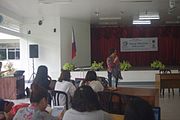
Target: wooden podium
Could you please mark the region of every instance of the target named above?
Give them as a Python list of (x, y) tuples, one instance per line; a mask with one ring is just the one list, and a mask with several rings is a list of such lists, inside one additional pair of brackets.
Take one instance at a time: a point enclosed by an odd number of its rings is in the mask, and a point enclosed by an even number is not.
[(0, 98), (5, 99), (16, 99), (21, 98), (25, 96), (25, 83), (24, 76), (21, 76), (17, 77), (6, 77), (0, 78)]

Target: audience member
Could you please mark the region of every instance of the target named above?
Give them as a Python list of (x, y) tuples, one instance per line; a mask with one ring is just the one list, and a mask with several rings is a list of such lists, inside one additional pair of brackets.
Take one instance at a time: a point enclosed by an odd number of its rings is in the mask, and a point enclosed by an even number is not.
[(3, 100), (5, 99), (0, 99), (0, 120), (6, 120), (8, 116), (7, 115), (7, 114), (12, 108), (14, 104), (15, 103), (8, 101)]
[[(76, 89), (76, 88), (70, 80), (71, 74), (70, 76), (70, 71), (66, 70), (62, 70), (61, 74), (58, 80), (58, 82), (56, 82), (55, 86), (55, 90), (59, 91), (63, 91), (63, 92), (67, 93), (68, 97), (68, 105), (70, 108), (71, 104), (70, 102), (73, 96)], [(63, 95), (59, 97), (59, 100), (61, 105), (65, 105), (65, 95), (64, 97)]]
[(48, 76), (48, 68), (46, 66), (42, 65), (40, 67), (39, 65), (34, 81), (33, 82), (41, 86), (42, 87), (43, 87), (48, 90), (49, 88), (49, 86), (51, 78), (52, 77)]
[[(52, 79), (51, 78), (48, 74), (48, 68), (46, 66), (42, 65), (40, 67), (39, 65), (34, 81), (33, 79), (33, 83), (35, 83), (44, 88), (48, 90), (50, 89), (49, 86)], [(48, 97), (48, 104), (51, 105), (51, 96), (49, 92)]]
[(153, 114), (152, 106), (146, 101), (141, 98), (137, 97), (133, 97), (128, 103), (126, 108), (125, 111), (125, 120), (155, 120), (154, 113)]
[(13, 120), (56, 120), (61, 119), (61, 118), (60, 114), (58, 117), (54, 117), (52, 116), (46, 111), (45, 110), (47, 106), (48, 92), (45, 88), (42, 87), (35, 83), (33, 83), (32, 86), (32, 90), (30, 98), (30, 103), (32, 103), (28, 106), (30, 107), (25, 107), (18, 110), (18, 111), (14, 117)]
[(0, 99), (0, 111), (7, 112), (9, 112), (13, 106), (15, 104), (13, 102), (7, 101), (3, 99)]
[(88, 85), (96, 92), (103, 91), (104, 89), (104, 88), (100, 81), (97, 80), (97, 76), (95, 71), (88, 71), (85, 77), (85, 80), (82, 82), (85, 82), (81, 84), (84, 85), (82, 84), (87, 85)]
[(74, 96), (72, 100), (72, 108), (66, 111), (64, 115), (63, 120), (111, 120), (111, 116), (110, 114), (105, 112), (105, 111), (100, 110), (100, 105), (98, 100), (98, 96), (97, 95), (90, 86), (84, 85), (76, 89)]

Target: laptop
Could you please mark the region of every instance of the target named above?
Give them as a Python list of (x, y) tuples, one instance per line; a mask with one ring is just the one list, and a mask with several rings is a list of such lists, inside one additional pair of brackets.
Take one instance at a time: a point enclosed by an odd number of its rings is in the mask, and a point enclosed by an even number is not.
[(161, 116), (160, 112), (161, 114), (160, 107), (153, 107), (154, 114), (155, 118), (155, 120), (160, 120), (161, 117), (159, 116)]

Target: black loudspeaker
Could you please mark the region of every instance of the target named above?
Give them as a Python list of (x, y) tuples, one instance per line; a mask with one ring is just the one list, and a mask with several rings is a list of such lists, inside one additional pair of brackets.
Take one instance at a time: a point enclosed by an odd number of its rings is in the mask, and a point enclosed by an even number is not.
[(32, 44), (30, 45), (29, 46), (29, 54), (30, 58), (38, 58), (38, 45), (36, 44)]

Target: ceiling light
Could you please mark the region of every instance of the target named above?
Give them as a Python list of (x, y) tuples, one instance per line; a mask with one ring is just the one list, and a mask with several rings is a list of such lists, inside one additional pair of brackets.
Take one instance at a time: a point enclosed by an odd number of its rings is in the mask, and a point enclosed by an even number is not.
[(169, 24), (180, 24), (180, 21), (167, 21), (164, 23)]
[(149, 20), (133, 20), (133, 24), (151, 24), (151, 21)]
[(106, 22), (102, 21), (104, 22), (100, 22), (97, 24), (102, 25), (117, 25), (119, 23), (117, 22)]
[(100, 17), (99, 20), (121, 20), (121, 17)]
[(147, 19), (160, 19), (159, 13), (155, 12), (140, 12), (139, 17), (140, 20)]

